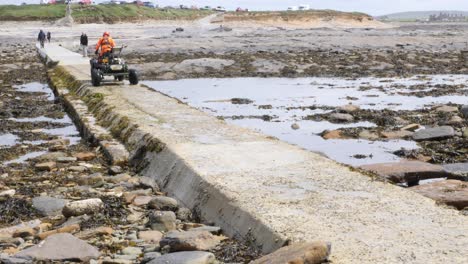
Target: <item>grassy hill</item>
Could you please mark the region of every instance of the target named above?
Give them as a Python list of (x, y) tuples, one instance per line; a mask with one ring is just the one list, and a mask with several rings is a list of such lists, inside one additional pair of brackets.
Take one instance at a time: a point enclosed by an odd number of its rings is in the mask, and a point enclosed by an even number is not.
[(286, 21), (307, 18), (337, 18), (360, 19), (372, 19), (372, 17), (368, 15), (363, 13), (353, 12), (343, 12), (332, 10), (308, 10), (306, 11), (267, 11), (245, 12), (228, 12), (224, 17), (225, 21), (240, 21), (257, 20), (261, 20), (273, 18), (277, 18), (282, 19)]
[[(209, 15), (212, 11), (188, 10), (175, 10), (177, 9), (164, 10), (156, 9), (129, 4), (127, 5), (94, 5), (86, 6), (74, 5), (72, 8), (72, 15), (75, 21), (79, 23), (96, 23), (103, 22), (107, 23), (124, 22), (128, 22), (151, 19), (158, 20), (192, 20)], [(26, 5), (22, 6), (4, 5), (0, 5), (0, 21), (4, 21), (13, 20), (13, 21), (44, 20), (48, 21), (52, 20), (56, 20), (65, 16), (65, 5)]]

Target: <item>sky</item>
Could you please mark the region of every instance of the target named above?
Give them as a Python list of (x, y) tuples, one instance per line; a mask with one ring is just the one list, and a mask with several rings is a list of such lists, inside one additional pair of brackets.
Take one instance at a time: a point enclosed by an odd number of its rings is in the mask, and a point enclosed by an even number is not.
[[(247, 8), (254, 10), (283, 10), (290, 6), (295, 6), (303, 4), (307, 4), (314, 9), (331, 9), (343, 11), (357, 11), (367, 13), (373, 15), (383, 15), (397, 12), (412, 11), (445, 10), (455, 10), (468, 11), (468, 0), (377, 0), (154, 0), (153, 2), (162, 6), (172, 5), (173, 6), (180, 4), (203, 6), (207, 5), (214, 6), (223, 6), (229, 9), (234, 9), (238, 7)], [(39, 3), (39, 0), (0, 0), (0, 4), (19, 4), (23, 2), (30, 3)], [(96, 0), (97, 3), (103, 0)]]

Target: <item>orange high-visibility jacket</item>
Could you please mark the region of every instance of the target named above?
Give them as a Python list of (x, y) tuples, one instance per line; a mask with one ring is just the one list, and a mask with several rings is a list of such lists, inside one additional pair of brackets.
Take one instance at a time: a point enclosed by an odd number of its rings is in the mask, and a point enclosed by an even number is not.
[(110, 52), (113, 47), (115, 47), (115, 43), (113, 39), (110, 37), (109, 36), (107, 41), (103, 38), (105, 37), (101, 37), (98, 41), (96, 45), (96, 50), (99, 50), (100, 48), (100, 56), (107, 52)]

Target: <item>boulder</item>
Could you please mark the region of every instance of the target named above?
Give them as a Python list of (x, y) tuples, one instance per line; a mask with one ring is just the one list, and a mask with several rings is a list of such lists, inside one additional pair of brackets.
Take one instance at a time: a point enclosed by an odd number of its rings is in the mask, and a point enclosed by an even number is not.
[(332, 113), (331, 115), (330, 113), (329, 120), (332, 122), (343, 123), (352, 122), (354, 121), (354, 117), (353, 116), (349, 114), (337, 113)]
[(176, 211), (178, 208), (178, 204), (177, 200), (174, 199), (169, 197), (162, 196), (159, 196), (155, 197), (149, 202), (148, 207), (152, 209), (155, 209), (161, 211)]
[(199, 251), (192, 251), (190, 252), (180, 252), (167, 254), (153, 259), (152, 261), (148, 262), (148, 264), (163, 264), (161, 263), (168, 264), (213, 264), (217, 263), (215, 257), (212, 253)]
[(449, 126), (442, 126), (440, 127), (428, 128), (421, 130), (418, 131), (413, 134), (413, 138), (415, 141), (434, 140), (438, 140), (450, 138), (454, 136), (455, 132), (453, 128)]
[(149, 224), (152, 230), (165, 231), (175, 230), (176, 228), (176, 216), (174, 212), (170, 211), (156, 211), (150, 214), (148, 225)]
[(253, 264), (283, 264), (287, 263), (302, 264), (317, 264), (325, 262), (328, 258), (330, 254), (331, 248), (330, 244), (323, 242), (314, 242), (310, 243), (303, 243), (295, 244), (281, 248), (276, 251), (250, 263)]
[(151, 242), (157, 244), (159, 244), (160, 240), (162, 239), (163, 235), (160, 231), (152, 230), (150, 231), (140, 231), (138, 234), (138, 238), (146, 242)]
[(395, 163), (381, 163), (364, 165), (359, 168), (369, 171), (373, 172), (380, 176), (389, 180), (395, 183), (408, 183), (409, 185), (416, 184), (420, 180), (435, 178), (441, 178), (450, 176), (450, 174), (444, 170), (442, 166), (436, 165), (431, 164), (419, 161), (402, 161)]
[(81, 239), (86, 240), (93, 238), (104, 236), (111, 236), (113, 232), (113, 229), (109, 227), (97, 227), (99, 228), (90, 229), (76, 234), (77, 237)]
[(422, 185), (417, 186), (410, 188), (412, 190), (420, 194), (435, 200), (440, 203), (443, 203), (448, 205), (453, 206), (460, 210), (468, 207), (468, 184), (465, 182), (457, 180), (447, 180), (445, 181), (440, 181)]
[(446, 106), (441, 106), (435, 109), (436, 112), (443, 113), (448, 113), (459, 112), (458, 107), (453, 106), (449, 106), (445, 105)]
[(82, 152), (80, 153), (76, 153), (78, 154), (74, 155), (78, 161), (90, 161), (96, 158), (96, 154), (92, 152)]
[(460, 110), (460, 111), (465, 119), (468, 119), (468, 105), (463, 105)]
[(449, 125), (458, 125), (464, 122), (464, 119), (459, 116), (452, 116), (448, 122), (446, 123)]
[(356, 112), (360, 110), (360, 107), (356, 105), (350, 104), (342, 106), (341, 106), (337, 109), (341, 112), (348, 113), (352, 113)]
[(398, 139), (408, 137), (412, 135), (414, 133), (406, 130), (401, 130), (399, 131), (385, 131), (381, 132), (381, 134), (384, 138), (391, 139)]
[(55, 167), (56, 169), (56, 162), (46, 162), (42, 163), (39, 163), (35, 165), (35, 168), (40, 171), (50, 171), (54, 169)]
[(342, 135), (340, 130), (333, 130), (331, 131), (324, 131), (322, 134), (322, 138), (323, 138), (327, 140), (332, 139), (343, 139), (344, 137)]
[(13, 256), (16, 258), (27, 259), (33, 261), (78, 261), (87, 262), (93, 259), (99, 258), (100, 254), (98, 249), (77, 238), (72, 235), (64, 233), (66, 234), (57, 234), (49, 237), (37, 245), (26, 249)]
[(93, 214), (100, 211), (103, 207), (104, 205), (101, 199), (97, 198), (92, 198), (94, 199), (89, 199), (85, 200), (70, 202), (65, 205), (62, 211), (63, 215), (67, 217), (74, 216), (78, 216), (86, 214)]
[(414, 124), (410, 124), (405, 126), (400, 129), (403, 130), (414, 132), (419, 129), (423, 127), (422, 126), (418, 124), (412, 123)]
[(445, 170), (450, 173), (454, 174), (467, 175), (468, 177), (468, 162), (464, 163), (460, 163), (446, 164), (442, 165), (444, 169)]
[(162, 248), (169, 245), (171, 252), (182, 251), (195, 251), (199, 250), (202, 251), (207, 251), (215, 248), (223, 239), (222, 237), (214, 236), (210, 232), (206, 231), (191, 231), (172, 231), (168, 232), (164, 238), (160, 242), (160, 247)]
[(43, 216), (52, 216), (61, 214), (63, 208), (68, 202), (68, 200), (56, 198), (45, 196), (39, 196), (41, 197), (36, 197), (32, 199), (32, 204), (35, 209)]
[(360, 137), (358, 138), (369, 140), (375, 140), (379, 139), (379, 136), (375, 133), (371, 132), (367, 130), (364, 130), (360, 132), (358, 136)]
[(112, 166), (108, 169), (108, 173), (111, 175), (115, 175), (123, 173), (123, 169), (119, 166)]

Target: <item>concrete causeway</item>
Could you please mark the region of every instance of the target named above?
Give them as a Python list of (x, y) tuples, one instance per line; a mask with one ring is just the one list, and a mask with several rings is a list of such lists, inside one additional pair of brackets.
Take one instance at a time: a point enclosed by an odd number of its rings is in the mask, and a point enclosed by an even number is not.
[[(320, 240), (330, 242), (332, 246), (331, 262), (339, 263), (468, 263), (468, 218), (457, 211), (436, 205), (434, 201), (411, 191), (389, 184), (377, 181), (322, 156), (253, 131), (231, 125), (169, 97), (140, 85), (134, 86), (113, 83), (100, 87), (91, 87), (88, 62), (75, 53), (52, 44), (38, 51), (49, 60), (59, 62), (58, 69), (50, 71), (53, 76), (66, 79), (71, 91), (88, 103), (89, 111), (94, 113), (96, 119), (124, 143), (130, 153), (130, 163), (144, 175), (154, 178), (163, 190), (197, 213), (202, 218), (222, 227), (226, 234), (252, 240), (267, 253), (291, 241), (311, 241)], [(58, 89), (57, 93), (66, 95), (67, 89)], [(94, 102), (88, 98), (100, 98)]]

